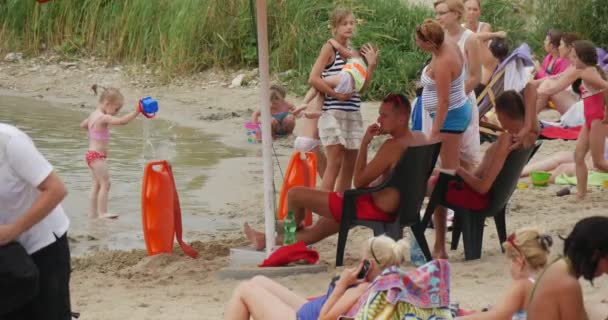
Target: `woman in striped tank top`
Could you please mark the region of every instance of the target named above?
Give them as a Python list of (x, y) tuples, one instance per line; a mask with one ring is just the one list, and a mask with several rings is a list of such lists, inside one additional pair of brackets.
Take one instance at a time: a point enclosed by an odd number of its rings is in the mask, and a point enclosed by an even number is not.
[[(453, 42), (444, 40), (444, 32), (441, 25), (433, 19), (427, 19), (420, 25), (416, 27), (416, 44), (423, 50), (432, 53), (432, 60), (422, 73), (421, 82), (423, 86), (422, 102), (424, 109), (434, 118), (430, 135), (430, 140), (440, 140), (442, 144), (440, 154), (441, 168), (455, 170), (460, 166), (460, 148), (462, 137), (470, 122), (472, 113), (470, 101), (465, 93), (464, 84), (465, 75), (464, 62), (460, 48)], [(445, 233), (443, 229), (436, 232), (435, 248), (433, 253), (435, 258), (448, 259), (445, 250)], [(434, 213), (434, 226), (446, 226), (445, 210), (441, 208)]]
[[(341, 56), (339, 51), (334, 49), (330, 43), (326, 43), (322, 48), (310, 74), (309, 82), (316, 90), (325, 95), (321, 117), (319, 119), (319, 133), (321, 141), (326, 150), (327, 158), (327, 166), (323, 176), (321, 189), (331, 191), (343, 191), (351, 187), (354, 166), (363, 133), (362, 115), (360, 111), (361, 99), (358, 93), (350, 94), (338, 93), (321, 78), (339, 74), (345, 65), (345, 59)], [(331, 22), (333, 37), (341, 45), (347, 47), (355, 31), (355, 19), (351, 10), (339, 8), (332, 13)], [(367, 61), (368, 66), (366, 79), (361, 90), (365, 90), (371, 79), (376, 66), (377, 50), (368, 45), (364, 45), (361, 49), (361, 54)]]

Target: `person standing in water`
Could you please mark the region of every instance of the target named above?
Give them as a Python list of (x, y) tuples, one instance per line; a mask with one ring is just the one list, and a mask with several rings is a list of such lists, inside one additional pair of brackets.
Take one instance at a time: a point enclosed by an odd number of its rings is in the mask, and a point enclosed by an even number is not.
[[(138, 106), (134, 110), (126, 115), (119, 117), (115, 116), (123, 106), (124, 98), (118, 89), (109, 87), (111, 88), (104, 88), (100, 96), (97, 108), (86, 119), (81, 122), (80, 127), (88, 131), (89, 143), (89, 148), (85, 156), (86, 163), (90, 170), (92, 178), (92, 187), (90, 195), (90, 208), (89, 215), (93, 218), (117, 218), (119, 215), (108, 212), (108, 197), (110, 186), (109, 168), (106, 160), (109, 148), (110, 133), (109, 128), (112, 125), (125, 125), (135, 119), (140, 112)], [(96, 92), (97, 87), (95, 84), (92, 89)]]

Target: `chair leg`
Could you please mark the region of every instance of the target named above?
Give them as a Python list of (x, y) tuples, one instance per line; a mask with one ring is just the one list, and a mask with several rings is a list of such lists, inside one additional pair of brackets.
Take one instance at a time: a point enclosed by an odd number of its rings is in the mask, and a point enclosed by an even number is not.
[(455, 210), (454, 215), (454, 219), (452, 229), (452, 238), (450, 248), (450, 250), (457, 250), (459, 243), (462, 231), (462, 213), (459, 212)]
[(386, 235), (393, 239), (393, 240), (397, 241), (403, 238), (403, 228), (400, 224), (398, 220), (394, 223), (390, 224), (384, 224), (385, 231)]
[(502, 252), (504, 253), (504, 249), (501, 245), (506, 241), (507, 237), (506, 224), (506, 207), (505, 207), (497, 213), (494, 217), (494, 219), (500, 244)]
[(388, 235), (390, 229), (386, 227), (386, 225), (382, 223), (374, 223), (372, 226), (372, 228), (374, 236), (375, 237), (379, 236), (383, 234), (387, 234)]
[(410, 227), (414, 235), (416, 240), (424, 255), (427, 262), (431, 261), (433, 260), (428, 244), (424, 235), (424, 232), (426, 228), (422, 223), (418, 223)]
[(347, 240), (349, 230), (351, 225), (351, 221), (350, 221), (343, 219), (340, 225), (340, 229), (338, 237), (337, 249), (336, 258), (336, 267), (341, 266), (343, 266), (343, 261), (345, 249), (346, 242)]
[(485, 218), (485, 216), (477, 214), (470, 212), (463, 212), (462, 223), (462, 231), (465, 253), (465, 260), (472, 260), (481, 258), (483, 237)]

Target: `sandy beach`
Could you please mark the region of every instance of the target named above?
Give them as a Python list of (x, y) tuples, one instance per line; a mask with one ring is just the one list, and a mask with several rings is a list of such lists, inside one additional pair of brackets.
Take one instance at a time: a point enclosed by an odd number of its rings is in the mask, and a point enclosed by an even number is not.
[[(229, 249), (247, 243), (240, 231), (242, 224), (247, 221), (260, 229), (263, 225), (263, 204), (261, 144), (247, 144), (243, 125), (259, 104), (256, 70), (226, 71), (209, 71), (184, 78), (176, 78), (167, 83), (160, 83), (149, 69), (143, 67), (111, 66), (94, 59), (68, 61), (59, 57), (45, 56), (16, 62), (0, 62), (0, 95), (24, 97), (47, 101), (54, 107), (77, 109), (84, 113), (93, 110), (96, 100), (89, 87), (95, 83), (119, 87), (126, 98), (125, 108), (133, 107), (139, 97), (150, 95), (160, 100), (161, 110), (157, 118), (207, 132), (227, 147), (243, 150), (238, 155), (222, 160), (213, 166), (213, 175), (209, 175), (197, 193), (212, 200), (201, 210), (231, 226), (225, 230), (201, 231), (185, 225), (185, 240), (200, 251), (200, 259), (185, 257), (178, 249), (172, 254), (147, 257), (143, 242), (134, 250), (106, 250), (104, 245), (84, 248), (83, 254), (74, 255), (71, 286), (73, 310), (81, 313), (81, 319), (222, 319), (224, 305), (238, 281), (218, 280), (216, 272), (228, 264)], [(529, 188), (517, 190), (511, 202), (507, 218), (508, 233), (525, 226), (538, 226), (554, 237), (554, 255), (561, 251), (562, 242), (557, 236), (565, 236), (579, 219), (593, 215), (607, 215), (608, 193), (603, 188), (591, 188), (590, 200), (580, 203), (570, 203), (567, 197), (557, 198), (554, 193), (562, 186), (550, 186), (546, 188)], [(481, 308), (494, 303), (501, 297), (510, 283), (507, 260), (501, 254), (493, 222), (487, 221), (482, 259), (465, 263), (462, 247), (451, 253), (451, 300), (466, 308)], [(329, 266), (329, 272), (276, 278), (280, 282), (304, 296), (316, 296), (325, 292), (329, 279), (340, 270), (333, 269), (336, 239), (335, 235), (313, 247), (321, 254), (321, 263)], [(608, 276), (594, 281), (594, 287), (583, 280), (586, 303), (604, 309), (604, 318), (608, 313), (608, 304), (600, 302), (608, 297)], [(354, 229), (349, 237), (346, 264), (356, 262), (360, 244), (371, 235), (371, 230)], [(542, 158), (559, 151), (574, 151), (574, 142), (546, 141), (536, 157)], [(292, 150), (293, 136), (276, 141), (275, 146), (280, 165), (284, 170)], [(365, 102), (362, 109), (366, 125), (375, 121), (379, 102)], [(239, 73), (245, 74), (250, 85), (236, 88), (228, 88), (232, 80)], [(70, 217), (86, 217), (86, 212), (67, 212)], [(432, 243), (434, 237), (432, 229), (426, 231), (427, 238)], [(275, 172), (276, 185), (281, 186), (280, 174)], [(77, 230), (70, 230), (70, 234), (87, 237)], [(290, 96), (289, 100), (299, 102), (302, 98)], [(139, 212), (128, 213), (137, 216)]]

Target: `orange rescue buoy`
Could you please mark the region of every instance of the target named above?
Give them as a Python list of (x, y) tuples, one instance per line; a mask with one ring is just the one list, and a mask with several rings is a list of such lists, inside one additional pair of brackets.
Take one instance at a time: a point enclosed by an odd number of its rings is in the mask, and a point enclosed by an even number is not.
[[(287, 194), (288, 190), (296, 186), (303, 186), (312, 188), (316, 188), (317, 166), (317, 161), (316, 154), (310, 152), (302, 153), (296, 150), (292, 155), (287, 168), (280, 194), (277, 214), (279, 220), (283, 220), (287, 216), (288, 212)], [(312, 223), (312, 212), (307, 209), (305, 219), (305, 225), (310, 226)]]
[(171, 167), (167, 161), (155, 161), (147, 164), (144, 170), (142, 189), (142, 222), (144, 238), (147, 250), (149, 255), (172, 252), (173, 248), (174, 235), (177, 235), (177, 240), (184, 252), (188, 255), (194, 258), (198, 256), (197, 252), (182, 241), (182, 232), (181, 211), (179, 201), (179, 197), (176, 189)]

